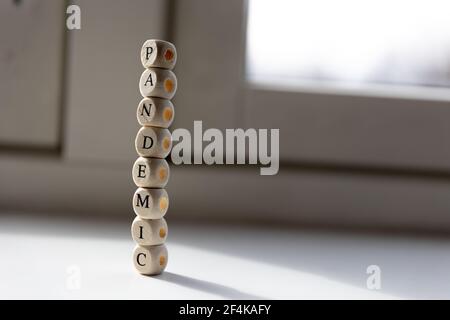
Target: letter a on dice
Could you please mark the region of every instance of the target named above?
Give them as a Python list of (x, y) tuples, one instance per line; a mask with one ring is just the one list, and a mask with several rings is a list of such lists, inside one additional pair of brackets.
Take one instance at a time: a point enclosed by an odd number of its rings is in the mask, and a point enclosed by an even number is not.
[(143, 97), (157, 97), (167, 99), (171, 99), (174, 95), (177, 89), (177, 79), (175, 75), (172, 71), (163, 69), (155, 68), (151, 68), (145, 70), (142, 74), (139, 81), (139, 86), (140, 92)]

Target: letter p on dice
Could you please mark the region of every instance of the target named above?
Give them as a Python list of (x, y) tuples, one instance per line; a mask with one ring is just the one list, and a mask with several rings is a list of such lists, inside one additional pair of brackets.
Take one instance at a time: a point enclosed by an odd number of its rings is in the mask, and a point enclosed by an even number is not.
[(141, 61), (144, 68), (149, 68), (154, 67), (172, 70), (175, 65), (177, 59), (177, 55), (175, 46), (167, 41), (150, 39), (144, 42), (141, 51)]

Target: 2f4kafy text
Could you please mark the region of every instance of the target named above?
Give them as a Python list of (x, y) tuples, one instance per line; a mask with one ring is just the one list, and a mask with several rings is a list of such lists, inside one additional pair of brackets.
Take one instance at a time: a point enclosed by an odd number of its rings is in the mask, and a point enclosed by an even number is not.
[(208, 318), (215, 314), (222, 315), (269, 315), (271, 305), (255, 304), (225, 304), (221, 307), (207, 306), (194, 306), (187, 304), (184, 306), (180, 307), (179, 312), (180, 315), (190, 315), (205, 316)]

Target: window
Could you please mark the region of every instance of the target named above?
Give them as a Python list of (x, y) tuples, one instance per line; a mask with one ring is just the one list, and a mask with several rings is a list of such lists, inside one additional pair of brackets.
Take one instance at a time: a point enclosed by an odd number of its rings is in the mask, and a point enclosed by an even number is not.
[(450, 10), (450, 2), (445, 0), (371, 0), (343, 0), (339, 1), (325, 0), (279, 0), (275, 2), (270, 0), (250, 0), (248, 10), (247, 49), (247, 77), (254, 82), (263, 82), (268, 79), (281, 79), (289, 83), (305, 81), (313, 81), (318, 84), (329, 83), (349, 85), (371, 84), (446, 87), (450, 86), (450, 21), (448, 17)]
[[(266, 54), (266, 50), (282, 50), (286, 47), (295, 51), (294, 40), (309, 35), (296, 26), (284, 31), (282, 26), (288, 23), (302, 24), (311, 29), (307, 22), (321, 26), (322, 33), (332, 32), (336, 27), (323, 18), (327, 13), (309, 11), (311, 18), (300, 21), (301, 11), (305, 11), (313, 1), (261, 0), (193, 0), (189, 1), (177, 1), (175, 36), (174, 40), (182, 58), (177, 66), (177, 74), (184, 89), (177, 92), (175, 104), (183, 107), (177, 109), (177, 126), (189, 128), (194, 120), (203, 119), (205, 127), (228, 128), (280, 128), (280, 174), (274, 177), (270, 186), (270, 195), (287, 200), (286, 207), (293, 207), (288, 218), (327, 223), (358, 223), (371, 221), (376, 226), (380, 221), (400, 225), (438, 225), (447, 224), (448, 203), (446, 199), (448, 186), (445, 181), (432, 179), (420, 180), (420, 174), (429, 170), (436, 175), (450, 171), (450, 91), (445, 87), (430, 87), (430, 85), (449, 85), (445, 72), (447, 65), (435, 57), (434, 53), (444, 56), (446, 51), (444, 22), (434, 18), (427, 21), (438, 22), (436, 32), (443, 41), (436, 41), (433, 50), (427, 51), (432, 37), (416, 36), (417, 51), (426, 50), (420, 57), (428, 69), (438, 72), (422, 73), (414, 62), (404, 66), (404, 71), (414, 71), (415, 77), (405, 77), (409, 81), (391, 80), (389, 72), (398, 72), (397, 67), (382, 66), (383, 83), (375, 85), (373, 78), (362, 78), (360, 68), (355, 71), (349, 79), (347, 69), (355, 66), (352, 60), (326, 60), (335, 57), (328, 55), (315, 61), (328, 75), (327, 79), (320, 78), (314, 70), (293, 68), (293, 63), (310, 64), (314, 56), (296, 55), (290, 56)], [(439, 17), (448, 12), (443, 1), (414, 2), (397, 0), (391, 2), (374, 0), (381, 12), (390, 8), (393, 17), (425, 12), (439, 12)], [(362, 28), (367, 17), (360, 16), (364, 11), (364, 5), (350, 6), (343, 0), (338, 2), (342, 7), (338, 13), (359, 20), (358, 28)], [(237, 200), (219, 204), (228, 212), (238, 212), (244, 207)], [(259, 182), (249, 182), (253, 195), (262, 196)], [(260, 202), (261, 210), (251, 211), (259, 215), (263, 212), (274, 213), (264, 202)], [(364, 42), (349, 42), (345, 44), (355, 50), (360, 50)], [(334, 6), (331, 0), (324, 5), (333, 19)], [(399, 51), (399, 58), (410, 59), (411, 53)], [(316, 34), (313, 40), (322, 40), (326, 49), (326, 38), (319, 39)], [(426, 10), (412, 9), (419, 4)], [(307, 172), (314, 165), (315, 171)], [(387, 27), (381, 30), (389, 34)], [(372, 39), (377, 35), (374, 28)], [(256, 201), (250, 207), (254, 210)]]
[[(450, 20), (444, 19), (450, 5), (438, 0), (386, 1), (345, 0), (339, 1), (340, 7), (329, 1), (249, 0), (209, 1), (197, 0), (195, 4), (180, 2), (177, 11), (177, 32), (174, 41), (183, 52), (184, 64), (180, 63), (177, 68), (181, 83), (185, 74), (190, 76), (185, 82), (185, 90), (178, 92), (176, 99), (184, 104), (178, 125), (188, 127), (197, 119), (203, 119), (205, 127), (228, 128), (236, 127), (253, 128), (280, 128), (280, 161), (293, 165), (311, 164), (364, 168), (388, 168), (392, 170), (450, 170), (449, 126), (450, 112), (450, 90), (444, 86), (449, 84), (449, 69), (445, 59), (450, 43), (448, 35)], [(394, 50), (409, 34), (411, 38), (409, 50), (398, 50), (398, 66), (389, 65), (383, 58), (376, 61), (381, 65), (378, 80), (365, 75), (366, 61), (356, 63), (351, 59), (345, 59), (345, 52), (362, 51), (364, 46), (369, 47), (370, 41), (353, 42), (345, 38), (356, 38), (354, 28), (371, 31), (371, 41), (396, 32), (406, 36), (390, 40), (391, 48), (380, 44), (366, 57), (375, 60), (380, 56), (375, 49)], [(324, 55), (298, 54), (302, 48), (308, 52), (315, 44)], [(335, 55), (330, 54), (329, 43), (334, 41), (342, 50)], [(299, 40), (309, 36), (308, 46), (298, 46)], [(338, 19), (354, 21), (337, 26), (332, 23)], [(334, 29), (344, 32), (347, 27), (348, 35), (333, 39), (341, 34)], [(423, 68), (418, 66), (417, 61), (423, 61)], [(314, 61), (316, 68), (307, 68)], [(368, 14), (374, 10), (378, 10), (376, 15)], [(393, 75), (403, 75), (401, 79)], [(416, 54), (410, 53), (413, 47)], [(414, 32), (407, 31), (414, 27)]]

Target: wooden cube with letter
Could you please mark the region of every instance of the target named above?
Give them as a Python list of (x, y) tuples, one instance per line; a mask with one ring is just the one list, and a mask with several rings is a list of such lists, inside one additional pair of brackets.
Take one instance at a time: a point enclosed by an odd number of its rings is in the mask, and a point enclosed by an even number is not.
[(168, 194), (164, 188), (169, 178), (169, 166), (164, 158), (168, 156), (172, 147), (171, 132), (167, 129), (173, 121), (174, 113), (174, 107), (170, 100), (174, 95), (177, 88), (177, 79), (171, 70), (175, 65), (177, 56), (175, 46), (169, 42), (151, 39), (146, 41), (141, 50), (141, 62), (145, 69), (139, 80), (139, 88), (144, 99), (139, 103), (137, 111), (137, 119), (142, 128), (138, 131), (135, 141), (135, 148), (140, 157), (136, 161), (133, 166), (132, 175), (133, 180), (138, 187), (133, 197), (133, 209), (137, 216), (133, 222), (131, 230), (133, 239), (137, 244), (133, 254), (134, 266), (139, 273), (147, 275), (154, 275), (163, 272), (167, 264), (168, 258), (167, 248), (164, 244), (168, 233), (168, 228), (164, 216), (168, 210), (169, 202)]

